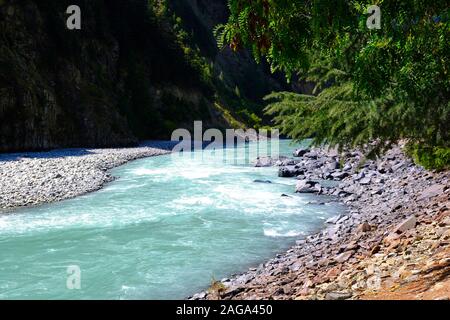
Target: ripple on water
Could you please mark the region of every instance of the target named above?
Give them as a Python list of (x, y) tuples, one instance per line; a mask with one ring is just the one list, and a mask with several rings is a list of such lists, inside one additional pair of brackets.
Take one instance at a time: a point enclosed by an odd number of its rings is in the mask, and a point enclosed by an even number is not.
[[(227, 164), (206, 152), (203, 163), (200, 159), (175, 159), (171, 156), (141, 159), (114, 170), (113, 174), (120, 177), (101, 191), (63, 202), (38, 207), (19, 210), (13, 214), (0, 216), (0, 298), (20, 299), (181, 299), (208, 286), (212, 277), (219, 279), (258, 264), (292, 245), (296, 238), (310, 233), (323, 225), (323, 220), (340, 212), (343, 208), (334, 205), (324, 206), (307, 205), (315, 196), (293, 194), (295, 180), (278, 178), (276, 168), (257, 168)], [(82, 290), (74, 291), (66, 288), (68, 265), (79, 265), (82, 272)], [(286, 155), (294, 148), (283, 140), (279, 146)], [(271, 180), (271, 184), (253, 183), (257, 180)], [(280, 197), (284, 192), (292, 197)]]

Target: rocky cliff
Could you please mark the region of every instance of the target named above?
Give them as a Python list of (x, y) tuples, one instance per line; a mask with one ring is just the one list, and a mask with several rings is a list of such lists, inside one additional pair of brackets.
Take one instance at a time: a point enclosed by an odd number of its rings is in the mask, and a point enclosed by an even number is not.
[[(246, 52), (235, 56), (225, 49), (221, 51), (216, 48), (212, 30), (213, 26), (226, 20), (228, 13), (225, 0), (173, 0), (167, 1), (123, 0), (57, 0), (0, 0), (0, 152), (49, 149), (63, 147), (106, 147), (132, 145), (143, 139), (168, 138), (173, 129), (181, 126), (189, 127), (194, 120), (204, 120), (207, 126), (224, 127), (229, 126), (230, 116), (243, 124), (255, 110), (248, 112), (240, 104), (250, 105), (253, 109), (263, 95), (282, 88), (284, 82), (269, 75), (265, 67), (256, 65)], [(67, 7), (73, 4), (79, 5), (82, 12), (82, 30), (70, 30), (66, 29)], [(212, 70), (203, 72), (186, 54), (194, 48), (204, 65)], [(183, 45), (177, 35), (183, 27), (188, 44)], [(163, 15), (155, 11), (154, 5), (167, 7)], [(180, 24), (174, 26), (171, 16)]]

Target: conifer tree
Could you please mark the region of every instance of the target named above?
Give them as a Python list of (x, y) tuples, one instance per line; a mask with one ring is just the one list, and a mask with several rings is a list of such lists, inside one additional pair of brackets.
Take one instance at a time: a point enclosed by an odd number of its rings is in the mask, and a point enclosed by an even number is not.
[[(342, 148), (371, 146), (369, 153), (376, 154), (402, 139), (408, 140), (410, 153), (420, 162), (428, 167), (444, 168), (450, 166), (450, 78), (449, 74), (450, 38), (449, 5), (447, 0), (376, 1), (370, 0), (307, 0), (229, 0), (230, 16), (228, 23), (217, 28), (216, 33), (219, 46), (229, 45), (234, 50), (244, 47), (250, 47), (256, 60), (266, 59), (270, 63), (272, 71), (283, 70), (290, 79), (291, 75), (316, 83), (315, 93), (309, 96), (286, 93), (274, 94), (266, 98), (270, 103), (267, 109), (284, 133), (296, 139), (313, 138), (315, 144), (338, 145)], [(366, 23), (370, 16), (367, 9), (376, 3), (381, 11), (381, 29), (369, 29)]]

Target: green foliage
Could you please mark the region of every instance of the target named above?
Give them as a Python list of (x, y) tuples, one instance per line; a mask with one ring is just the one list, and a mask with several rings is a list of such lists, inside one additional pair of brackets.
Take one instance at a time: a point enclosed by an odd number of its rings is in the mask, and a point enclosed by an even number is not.
[(148, 4), (149, 8), (154, 14), (158, 23), (168, 30), (174, 37), (174, 41), (182, 50), (184, 54), (184, 58), (195, 71), (200, 75), (203, 87), (211, 87), (212, 83), (212, 68), (209, 62), (202, 54), (198, 46), (195, 45), (195, 42), (192, 36), (185, 31), (183, 20), (175, 14), (171, 6), (170, 0), (148, 0)]
[(245, 108), (238, 111), (237, 110), (237, 115), (242, 119), (243, 119), (248, 126), (256, 130), (260, 129), (262, 125), (262, 119), (254, 113)]
[(229, 125), (234, 129), (245, 129), (245, 124), (241, 122), (233, 116), (229, 110), (225, 108), (220, 104), (216, 102), (215, 104), (215, 108), (216, 108), (218, 112), (220, 112)]
[[(282, 70), (289, 76), (296, 74), (302, 79), (315, 82), (314, 96), (295, 95), (284, 93), (269, 96), (267, 112), (272, 115), (284, 133), (298, 139), (313, 137), (316, 144), (327, 143), (341, 147), (370, 146), (368, 153), (379, 153), (391, 144), (403, 139), (446, 151), (450, 143), (450, 106), (449, 102), (450, 92), (449, 59), (450, 55), (450, 29), (448, 1), (442, 0), (433, 1), (423, 0), (401, 1), (388, 0), (378, 1), (382, 14), (382, 29), (370, 30), (366, 27), (367, 9), (374, 2), (367, 0), (341, 1), (318, 0), (306, 1), (265, 0), (229, 0), (231, 16), (228, 23), (215, 29), (219, 46), (228, 45), (235, 50), (245, 46), (251, 49), (257, 62), (265, 57), (273, 71)], [(445, 158), (440, 151), (425, 152), (440, 158)], [(418, 161), (425, 158), (418, 155)]]
[[(195, 18), (196, 14), (184, 0), (148, 0), (149, 7), (156, 17), (156, 21), (175, 36), (174, 41), (183, 51), (184, 58), (201, 78), (202, 88), (215, 93), (214, 99), (225, 108), (229, 110), (225, 117), (229, 125), (236, 126), (236, 121), (240, 123), (239, 128), (243, 125), (257, 128), (261, 122), (262, 110), (261, 99), (268, 91), (263, 84), (259, 83), (255, 68), (247, 68), (240, 73), (237, 82), (234, 77), (225, 77), (223, 70), (217, 73), (220, 67), (215, 66), (218, 49), (213, 45), (214, 39), (209, 30), (205, 30), (203, 23)], [(251, 78), (252, 84), (247, 85)]]
[(425, 145), (411, 143), (407, 147), (407, 151), (410, 156), (418, 163), (422, 165), (427, 169), (447, 170), (450, 169), (450, 148), (445, 147), (441, 147), (423, 146)]

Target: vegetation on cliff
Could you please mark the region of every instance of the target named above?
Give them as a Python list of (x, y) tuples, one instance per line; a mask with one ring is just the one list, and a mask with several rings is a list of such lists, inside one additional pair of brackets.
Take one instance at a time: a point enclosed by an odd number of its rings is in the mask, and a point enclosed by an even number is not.
[[(229, 50), (218, 50), (212, 32), (213, 26), (226, 20), (229, 13), (225, 0), (180, 1), (176, 0), (72, 0), (39, 0), (1, 0), (0, 5), (0, 124), (0, 152), (45, 149), (64, 147), (105, 147), (131, 145), (142, 139), (168, 139), (175, 128), (184, 127), (190, 129), (194, 120), (203, 120), (205, 127), (255, 126), (261, 122), (261, 98), (272, 91), (283, 89), (284, 81), (271, 76), (267, 68), (257, 65), (248, 53), (233, 55)], [(67, 7), (74, 4), (81, 8), (82, 30), (66, 29)]]
[[(450, 29), (448, 1), (369, 1), (365, 0), (345, 1), (330, 1), (324, 0), (302, 1), (267, 0), (256, 1), (244, 0), (229, 0), (231, 14), (229, 22), (217, 29), (219, 46), (227, 44), (235, 50), (248, 46), (258, 62), (264, 58), (269, 62), (273, 71), (281, 70), (290, 75), (297, 75), (316, 84), (313, 95), (299, 95), (284, 93), (269, 96), (267, 112), (275, 116), (275, 122), (287, 134), (297, 139), (313, 137), (315, 144), (325, 143), (345, 147), (366, 146), (371, 142), (369, 154), (377, 154), (403, 138), (410, 142), (409, 149), (414, 158), (428, 167), (443, 168), (450, 166), (450, 102), (449, 51)], [(378, 4), (381, 9), (381, 29), (369, 29), (366, 23), (370, 15), (366, 12), (372, 4)]]

